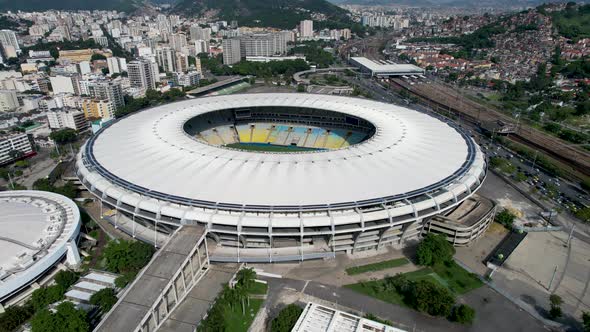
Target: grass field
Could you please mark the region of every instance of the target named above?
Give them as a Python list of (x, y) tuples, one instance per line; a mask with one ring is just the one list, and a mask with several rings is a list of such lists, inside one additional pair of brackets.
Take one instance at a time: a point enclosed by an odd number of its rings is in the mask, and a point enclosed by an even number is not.
[(257, 295), (262, 295), (266, 294), (268, 289), (268, 285), (263, 283), (255, 282), (251, 289), (249, 291), (250, 294)]
[[(480, 287), (484, 284), (477, 276), (473, 275), (455, 263), (454, 262), (448, 265), (442, 264), (438, 264), (432, 267), (428, 267), (404, 274), (410, 281), (428, 280), (448, 288), (451, 292), (457, 295), (461, 295)], [(405, 305), (402, 295), (394, 291), (383, 291), (381, 286), (384, 282), (384, 279), (357, 283), (343, 286), (355, 291), (381, 300), (387, 302), (400, 305)]]
[(250, 305), (246, 304), (245, 315), (243, 315), (242, 309), (241, 305), (236, 305), (232, 308), (226, 307), (225, 313), (226, 331), (237, 332), (246, 332), (249, 328), (255, 317), (257, 313), (261, 307), (264, 300), (260, 299), (250, 299), (249, 304)]
[(225, 145), (227, 147), (242, 150), (250, 151), (271, 152), (299, 152), (312, 151), (323, 150), (321, 149), (309, 148), (293, 146), (284, 146), (268, 144), (250, 143), (234, 143)]
[(388, 260), (386, 261), (370, 264), (352, 267), (346, 269), (347, 275), (355, 275), (368, 272), (372, 272), (402, 266), (410, 262), (405, 258), (400, 258), (398, 259)]

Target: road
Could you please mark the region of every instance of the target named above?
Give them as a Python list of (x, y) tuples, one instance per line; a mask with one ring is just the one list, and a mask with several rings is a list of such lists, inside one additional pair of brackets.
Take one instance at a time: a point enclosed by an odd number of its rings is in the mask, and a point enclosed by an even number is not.
[(467, 303), (476, 309), (476, 319), (473, 325), (467, 326), (453, 323), (443, 318), (429, 316), (408, 308), (387, 303), (355, 292), (345, 288), (341, 288), (312, 281), (297, 280), (285, 278), (280, 279), (272, 278), (262, 278), (268, 281), (269, 289), (267, 301), (271, 316), (276, 315), (278, 308), (284, 301), (285, 291), (297, 292), (352, 309), (360, 313), (370, 313), (393, 322), (395, 326), (410, 331), (445, 331), (450, 332), (469, 331), (486, 332), (509, 331), (542, 331), (548, 329), (527, 313), (521, 310), (503, 297), (485, 286), (471, 292), (467, 295), (460, 298), (458, 302)]

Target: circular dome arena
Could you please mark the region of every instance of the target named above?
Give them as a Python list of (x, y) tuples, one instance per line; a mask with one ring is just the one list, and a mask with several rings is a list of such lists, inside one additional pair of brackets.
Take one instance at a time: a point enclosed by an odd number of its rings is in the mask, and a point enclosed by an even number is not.
[[(295, 248), (303, 255), (331, 254), (335, 251), (369, 249), (385, 245), (398, 245), (418, 235), (425, 219), (450, 209), (468, 197), (481, 185), (486, 173), (485, 159), (476, 143), (452, 123), (434, 116), (394, 105), (356, 98), (303, 94), (241, 94), (195, 99), (156, 107), (119, 119), (92, 137), (79, 154), (77, 163), (78, 175), (85, 186), (122, 217), (165, 232), (180, 224), (205, 224), (211, 239), (224, 248), (243, 248), (242, 252), (273, 249), (281, 256), (290, 256), (289, 250)], [(232, 260), (231, 250), (219, 249), (220, 258)]]
[(0, 192), (0, 253), (0, 302), (4, 305), (13, 301), (18, 301), (19, 294), (25, 291), (27, 286), (39, 279), (61, 261), (68, 251), (73, 251), (77, 256), (76, 240), (81, 226), (79, 209), (73, 201), (63, 196), (50, 192), (26, 190), (22, 191), (10, 191)]

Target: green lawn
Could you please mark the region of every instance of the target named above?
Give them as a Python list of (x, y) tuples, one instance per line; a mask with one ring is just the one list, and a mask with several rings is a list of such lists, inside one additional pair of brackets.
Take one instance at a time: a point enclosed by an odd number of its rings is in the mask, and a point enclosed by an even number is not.
[[(480, 287), (484, 284), (477, 276), (473, 275), (455, 263), (454, 262), (448, 266), (443, 264), (438, 264), (432, 267), (427, 267), (411, 272), (403, 274), (411, 281), (428, 280), (432, 282), (437, 283), (447, 288), (456, 295), (461, 295)], [(377, 280), (357, 283), (343, 286), (357, 292), (391, 303), (405, 306), (402, 295), (394, 291), (384, 291), (380, 286), (385, 281), (381, 280)]]
[(380, 262), (376, 263), (358, 266), (347, 268), (346, 271), (348, 275), (355, 275), (368, 272), (378, 271), (391, 268), (402, 266), (410, 262), (405, 258), (397, 258), (399, 259), (394, 259)]
[(266, 294), (268, 289), (268, 285), (263, 283), (255, 282), (253, 286), (249, 289), (249, 293), (255, 295), (262, 295)]
[(375, 281), (370, 281), (353, 284), (343, 286), (357, 292), (386, 302), (404, 306), (407, 306), (403, 301), (403, 297), (396, 292), (385, 292), (380, 290), (379, 286), (382, 282), (380, 279)]
[(448, 266), (443, 264), (435, 265), (433, 268), (434, 272), (447, 283), (447, 287), (456, 294), (461, 295), (466, 293), (474, 289), (481, 287), (484, 283), (475, 275), (470, 273), (455, 263)]
[(227, 307), (225, 311), (225, 315), (226, 331), (237, 332), (246, 332), (249, 328), (257, 313), (261, 307), (264, 300), (260, 299), (250, 299), (249, 304), (250, 305), (246, 304), (246, 309), (245, 311), (246, 315), (243, 315), (241, 305), (236, 305), (232, 308)]

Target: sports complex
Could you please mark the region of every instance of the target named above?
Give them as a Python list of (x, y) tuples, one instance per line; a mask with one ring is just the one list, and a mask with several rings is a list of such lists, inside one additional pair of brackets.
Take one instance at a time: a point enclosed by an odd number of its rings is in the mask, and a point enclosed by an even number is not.
[(351, 252), (374, 249), (389, 245), (400, 247), (422, 234), (425, 223), (433, 217), (450, 213), (477, 190), (486, 176), (486, 159), (473, 139), (453, 123), (437, 116), (389, 104), (358, 98), (289, 93), (241, 94), (201, 98), (158, 106), (114, 121), (87, 141), (77, 158), (77, 174), (84, 186), (100, 200), (103, 211), (113, 211), (114, 222), (132, 227), (151, 229), (160, 234), (171, 234), (180, 224), (202, 225), (206, 231), (212, 260), (265, 262), (312, 259), (333, 256), (340, 251)]

